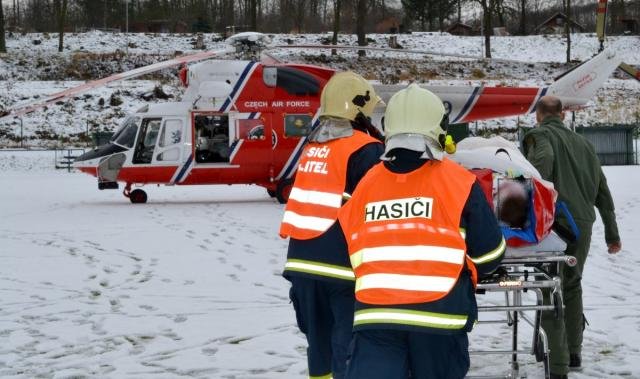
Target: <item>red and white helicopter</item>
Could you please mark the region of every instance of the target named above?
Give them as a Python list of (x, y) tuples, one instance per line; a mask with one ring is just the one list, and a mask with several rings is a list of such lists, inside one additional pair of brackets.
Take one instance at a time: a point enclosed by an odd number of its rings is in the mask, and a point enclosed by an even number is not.
[[(335, 70), (317, 66), (277, 62), (273, 60), (214, 60), (210, 58), (240, 51), (254, 51), (267, 47), (268, 37), (259, 33), (242, 33), (228, 38), (228, 48), (178, 58), (118, 74), (49, 96), (40, 102), (11, 110), (6, 117), (23, 115), (44, 106), (112, 82), (131, 78), (166, 68), (201, 61), (181, 70), (180, 77), (187, 90), (180, 102), (146, 105), (127, 118), (109, 143), (77, 158), (74, 165), (79, 170), (97, 177), (99, 189), (118, 189), (118, 182), (125, 183), (124, 194), (133, 203), (144, 203), (148, 199), (143, 189), (131, 187), (149, 184), (182, 185), (225, 184), (254, 184), (265, 187), (271, 196), (277, 197), (280, 202), (286, 202), (297, 167), (297, 161), (310, 131), (317, 125), (320, 94), (325, 84), (333, 74)], [(559, 96), (567, 109), (575, 109), (584, 106), (621, 62), (613, 51), (605, 50), (563, 76), (548, 87), (426, 86), (444, 101), (451, 123), (468, 122), (527, 114), (534, 111), (537, 100), (546, 94)], [(385, 101), (400, 87), (377, 85), (376, 90)], [(399, 50), (367, 47), (363, 49), (383, 51)], [(325, 48), (345, 48), (337, 46), (313, 46)], [(427, 51), (410, 51), (421, 54), (433, 54)]]

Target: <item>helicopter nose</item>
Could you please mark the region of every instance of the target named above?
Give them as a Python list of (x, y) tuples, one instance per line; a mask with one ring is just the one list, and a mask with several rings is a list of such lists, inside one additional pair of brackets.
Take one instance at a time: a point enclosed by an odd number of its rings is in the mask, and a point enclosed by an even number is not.
[(127, 150), (126, 148), (110, 143), (105, 145), (104, 145), (83, 154), (79, 156), (75, 159), (74, 163), (89, 161), (99, 158), (107, 156)]

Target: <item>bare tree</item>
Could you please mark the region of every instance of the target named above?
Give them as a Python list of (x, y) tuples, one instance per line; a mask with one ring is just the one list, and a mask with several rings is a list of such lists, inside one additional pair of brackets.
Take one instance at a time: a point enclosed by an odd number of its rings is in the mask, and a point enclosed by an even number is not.
[(493, 4), (493, 0), (475, 0), (480, 4), (483, 11), (482, 26), (484, 38), (485, 50), (485, 58), (491, 58), (491, 45), (490, 47), (491, 40), (492, 22)]
[(6, 53), (5, 30), (4, 21), (4, 15), (2, 3), (0, 1), (0, 53)]
[[(341, 4), (341, 0), (333, 0), (334, 4), (334, 15), (333, 30), (332, 43), (333, 45), (337, 45), (338, 41), (338, 36), (340, 24)], [(337, 54), (336, 49), (332, 49), (332, 55), (336, 55)]]
[[(365, 30), (365, 22), (367, 18), (367, 0), (356, 0), (356, 27), (357, 41), (359, 46), (366, 46), (367, 44)], [(359, 50), (358, 53), (359, 56), (365, 56), (366, 54), (364, 50)]]
[(59, 42), (58, 43), (58, 52), (62, 52), (63, 50), (64, 30), (65, 26), (65, 19), (67, 11), (67, 0), (54, 0), (54, 10), (56, 15), (56, 19), (58, 23)]
[(565, 5), (565, 13), (567, 17), (565, 21), (565, 29), (567, 45), (566, 56), (566, 63), (570, 63), (571, 59), (571, 24), (572, 20), (571, 15), (571, 0), (566, 0)]
[(520, 15), (519, 34), (524, 36), (525, 34), (526, 36), (526, 12), (527, 0), (520, 0), (520, 10), (521, 14)]
[(248, 9), (248, 14), (250, 29), (254, 31), (258, 31), (258, 9), (260, 1), (258, 0), (249, 0)]

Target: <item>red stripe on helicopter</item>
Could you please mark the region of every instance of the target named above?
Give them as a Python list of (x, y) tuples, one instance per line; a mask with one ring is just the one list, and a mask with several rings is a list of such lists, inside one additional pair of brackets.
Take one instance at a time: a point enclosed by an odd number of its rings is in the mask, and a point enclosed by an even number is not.
[(539, 93), (539, 88), (524, 87), (520, 88), (494, 87), (484, 87), (482, 92), (470, 111), (459, 122), (465, 122), (503, 117), (525, 114), (531, 108)]
[(97, 177), (97, 167), (77, 167), (78, 170), (84, 173)]
[(132, 167), (123, 167), (120, 171), (118, 175), (117, 181), (141, 184), (157, 183), (164, 184), (170, 182), (171, 179), (176, 170), (179, 166), (166, 166), (156, 167), (152, 166)]

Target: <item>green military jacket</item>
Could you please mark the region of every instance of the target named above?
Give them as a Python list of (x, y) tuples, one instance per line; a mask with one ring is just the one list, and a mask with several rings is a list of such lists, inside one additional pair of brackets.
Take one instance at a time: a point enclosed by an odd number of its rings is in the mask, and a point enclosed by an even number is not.
[(547, 117), (536, 127), (526, 133), (523, 140), (523, 151), (528, 160), (537, 168), (543, 178), (554, 183), (555, 188), (559, 194), (559, 200), (564, 201), (575, 219), (584, 222), (595, 222), (594, 206), (598, 208), (605, 227), (605, 239), (607, 243), (612, 243), (620, 240), (614, 210), (614, 204), (597, 156), (593, 147), (584, 137), (566, 128), (559, 117)]

